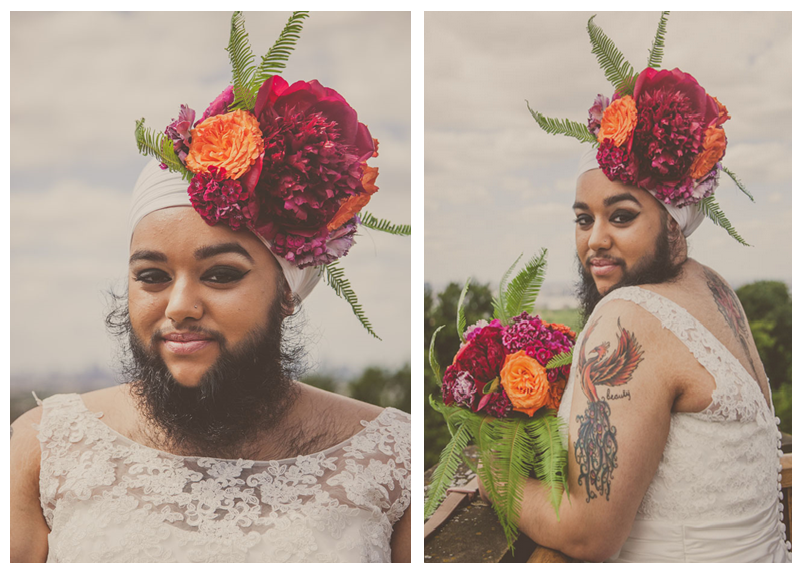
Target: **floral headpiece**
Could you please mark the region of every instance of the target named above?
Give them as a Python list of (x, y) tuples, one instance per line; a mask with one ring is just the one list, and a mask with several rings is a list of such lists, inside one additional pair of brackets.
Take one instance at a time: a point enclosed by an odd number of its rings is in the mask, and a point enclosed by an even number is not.
[(208, 225), (225, 224), (235, 231), (245, 226), (263, 240), (274, 254), (300, 269), (314, 266), (338, 295), (346, 299), (365, 328), (377, 338), (342, 270), (335, 265), (351, 248), (358, 225), (398, 235), (410, 235), (410, 225), (395, 226), (366, 212), (360, 213), (378, 189), (375, 183), (379, 170), (366, 164), (369, 159), (378, 155), (378, 144), (344, 98), (334, 90), (322, 86), (317, 80), (289, 84), (276, 73), (282, 70), (299, 37), (307, 12), (294, 12), (274, 45), (256, 67), (241, 12), (233, 13), (228, 51), (233, 69), (232, 83), (211, 103), (198, 121), (194, 110), (182, 104), (178, 117), (160, 134), (144, 128), (144, 118), (137, 122), (135, 134), (140, 153), (158, 158), (162, 168), (180, 173), (189, 183), (188, 192), (192, 206)]
[(748, 245), (736, 232), (715, 201), (713, 196), (721, 170), (731, 177), (741, 191), (754, 201), (751, 195), (732, 172), (721, 164), (727, 145), (727, 138), (722, 126), (730, 117), (725, 106), (706, 92), (692, 76), (677, 69), (661, 70), (667, 12), (663, 11), (648, 61), (648, 67), (638, 74), (599, 27), (593, 23), (594, 16), (589, 19), (587, 27), (593, 53), (615, 89), (612, 98), (599, 94), (590, 109), (587, 125), (573, 121), (548, 118), (528, 107), (537, 124), (548, 133), (567, 135), (597, 147), (597, 163), (608, 179), (647, 189), (661, 202), (678, 208), (693, 205), (742, 244)]

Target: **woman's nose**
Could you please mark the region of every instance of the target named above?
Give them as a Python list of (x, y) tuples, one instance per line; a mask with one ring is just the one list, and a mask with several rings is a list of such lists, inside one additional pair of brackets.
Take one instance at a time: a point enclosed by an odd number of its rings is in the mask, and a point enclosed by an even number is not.
[(165, 314), (169, 319), (175, 323), (180, 323), (188, 319), (199, 320), (203, 314), (203, 306), (197, 290), (191, 281), (177, 278), (171, 288), (168, 304), (166, 308)]
[(597, 252), (600, 250), (608, 250), (611, 246), (611, 239), (608, 227), (606, 222), (602, 222), (599, 220), (594, 223), (589, 237), (588, 244), (590, 250)]

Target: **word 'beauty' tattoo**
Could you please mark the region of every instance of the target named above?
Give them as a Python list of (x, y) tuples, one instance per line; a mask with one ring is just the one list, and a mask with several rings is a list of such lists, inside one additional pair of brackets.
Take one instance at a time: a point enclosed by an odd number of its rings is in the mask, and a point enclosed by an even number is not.
[(750, 332), (742, 312), (741, 304), (734, 292), (713, 272), (705, 267), (704, 272), (708, 286), (713, 296), (719, 310), (730, 328), (740, 343), (749, 361), (757, 381), (760, 381), (759, 374), (755, 366), (749, 345)]
[[(609, 501), (612, 475), (617, 465), (617, 450), (616, 427), (611, 424), (609, 418), (611, 410), (606, 399), (598, 397), (596, 386), (622, 386), (630, 381), (643, 356), (642, 348), (633, 333), (622, 328), (618, 318), (618, 347), (609, 357), (605, 356), (610, 346), (608, 341), (594, 348), (588, 357), (586, 350), (588, 336), (594, 329), (599, 319), (595, 319), (587, 331), (581, 345), (580, 358), (581, 387), (588, 401), (586, 412), (576, 417), (576, 421), (580, 423), (578, 437), (574, 445), (574, 454), (580, 469), (578, 484), (584, 485), (587, 492), (587, 502), (602, 494)], [(607, 399), (630, 398), (630, 393), (624, 389), (622, 394), (610, 394), (607, 388)]]

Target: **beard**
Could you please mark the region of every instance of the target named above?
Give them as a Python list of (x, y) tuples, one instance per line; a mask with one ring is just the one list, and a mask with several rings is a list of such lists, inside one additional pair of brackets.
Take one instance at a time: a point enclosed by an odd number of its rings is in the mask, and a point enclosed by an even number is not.
[[(606, 294), (620, 287), (671, 282), (680, 275), (684, 262), (674, 263), (675, 256), (680, 248), (678, 242), (670, 243), (668, 231), (668, 215), (664, 214), (662, 220), (662, 228), (656, 240), (654, 254), (643, 257), (630, 268), (626, 268), (624, 261), (619, 261), (623, 271), (623, 277), (604, 294), (600, 293), (592, 276), (582, 263), (577, 253), (576, 262), (580, 278), (576, 286), (576, 295), (580, 302), (581, 326), (586, 324), (595, 307)], [(604, 257), (605, 253), (594, 255), (598, 257)]]
[(215, 457), (229, 457), (236, 453), (241, 457), (256, 453), (266, 433), (277, 426), (297, 397), (298, 387), (293, 380), (303, 372), (304, 349), (298, 342), (292, 343), (286, 336), (289, 320), (283, 312), (282, 290), (272, 305), (264, 325), (254, 330), (238, 345), (230, 348), (222, 334), (208, 331), (203, 332), (217, 341), (220, 352), (219, 357), (195, 387), (185, 387), (176, 380), (159, 354), (160, 336), (154, 333), (147, 346), (133, 331), (126, 301), (123, 297), (114, 296), (118, 306), (107, 317), (107, 327), (123, 341), (121, 364), (124, 381), (130, 382), (130, 389), (145, 424), (140, 431), (154, 446), (164, 446), (170, 452)]

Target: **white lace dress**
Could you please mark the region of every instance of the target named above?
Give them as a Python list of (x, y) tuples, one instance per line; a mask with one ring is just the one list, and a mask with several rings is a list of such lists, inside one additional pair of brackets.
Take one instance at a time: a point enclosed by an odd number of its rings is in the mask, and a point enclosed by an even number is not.
[(87, 409), (79, 394), (56, 395), (45, 400), (38, 436), (41, 446), (40, 496), (43, 513), (50, 529), (48, 562), (390, 562), (390, 539), (393, 527), (410, 504), (410, 415), (389, 407), (351, 438), (320, 453), (276, 461), (258, 461), (176, 456), (140, 445), (113, 430)]
[[(652, 314), (687, 347), (700, 364), (713, 376), (716, 385), (711, 404), (700, 413), (673, 413), (661, 462), (639, 508), (631, 533), (619, 552), (610, 560), (624, 562), (791, 562), (790, 543), (786, 542), (782, 511), (779, 424), (757, 384), (740, 363), (700, 322), (680, 306), (659, 294), (637, 287), (616, 289), (601, 300), (597, 308), (614, 299), (632, 301)], [(571, 376), (558, 413), (569, 423), (578, 346), (574, 354)]]

